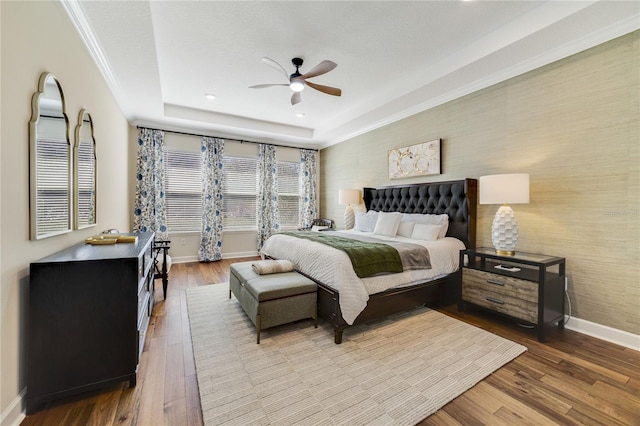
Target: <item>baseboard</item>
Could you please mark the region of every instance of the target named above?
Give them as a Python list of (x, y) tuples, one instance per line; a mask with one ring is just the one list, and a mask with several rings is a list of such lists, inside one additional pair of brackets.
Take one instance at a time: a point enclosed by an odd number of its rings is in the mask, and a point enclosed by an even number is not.
[(223, 254), (223, 259), (227, 259), (242, 258), (259, 256), (259, 254), (256, 250), (251, 252), (243, 252), (229, 253)]
[[(610, 327), (585, 320), (579, 318), (571, 317), (568, 324), (564, 325), (567, 329), (591, 336), (638, 351), (640, 351), (640, 335), (638, 335)], [(566, 322), (568, 317), (564, 317)]]
[(24, 397), (26, 393), (26, 387), (20, 393), (11, 403), (0, 415), (0, 426), (19, 426), (26, 416), (22, 408), (23, 404), (22, 403)]
[(185, 256), (177, 257), (172, 255), (171, 257), (172, 261), (172, 264), (198, 262), (199, 260), (197, 256)]
[[(251, 252), (245, 252), (227, 253), (223, 254), (222, 258), (225, 259), (243, 258), (250, 257), (254, 257), (259, 255), (257, 251), (253, 251)], [(189, 256), (173, 257), (172, 255), (172, 263), (181, 263), (198, 262), (199, 260), (197, 256)]]

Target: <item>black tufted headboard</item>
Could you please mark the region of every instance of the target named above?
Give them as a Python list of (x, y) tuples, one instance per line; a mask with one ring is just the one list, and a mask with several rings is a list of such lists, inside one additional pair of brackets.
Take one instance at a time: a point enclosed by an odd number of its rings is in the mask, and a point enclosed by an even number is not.
[(476, 236), (477, 180), (468, 178), (463, 180), (404, 185), (400, 186), (391, 186), (379, 188), (363, 188), (363, 198), (367, 210), (390, 212), (432, 214), (449, 214), (449, 226), (447, 235), (457, 238), (464, 242), (467, 248), (475, 248)]

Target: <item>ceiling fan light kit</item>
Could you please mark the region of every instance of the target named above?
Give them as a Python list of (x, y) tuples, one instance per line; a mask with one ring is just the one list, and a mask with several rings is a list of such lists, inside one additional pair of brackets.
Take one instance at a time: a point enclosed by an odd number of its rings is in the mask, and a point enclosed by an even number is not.
[(304, 90), (304, 86), (305, 87), (303, 82), (298, 80), (292, 80), (290, 84), (290, 87), (292, 91), (296, 92), (300, 92)]
[(333, 87), (316, 84), (306, 80), (326, 73), (337, 67), (337, 64), (328, 60), (323, 61), (307, 73), (301, 74), (299, 70), (303, 63), (303, 59), (299, 58), (293, 58), (292, 63), (296, 68), (295, 72), (289, 75), (282, 66), (275, 61), (263, 56), (262, 61), (283, 74), (288, 80), (290, 84), (264, 84), (251, 86), (249, 87), (258, 89), (276, 86), (289, 86), (294, 93), (291, 98), (291, 104), (294, 105), (302, 101), (300, 93), (307, 86), (324, 93), (335, 96), (341, 96), (341, 89)]

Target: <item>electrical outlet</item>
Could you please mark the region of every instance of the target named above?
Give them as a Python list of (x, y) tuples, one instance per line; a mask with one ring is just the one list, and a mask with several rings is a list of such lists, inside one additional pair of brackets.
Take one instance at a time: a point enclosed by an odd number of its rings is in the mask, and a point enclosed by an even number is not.
[(565, 288), (564, 288), (566, 292), (568, 289), (568, 277), (565, 276)]
[(184, 238), (180, 238), (179, 243), (181, 246), (185, 246), (186, 244), (186, 239)]

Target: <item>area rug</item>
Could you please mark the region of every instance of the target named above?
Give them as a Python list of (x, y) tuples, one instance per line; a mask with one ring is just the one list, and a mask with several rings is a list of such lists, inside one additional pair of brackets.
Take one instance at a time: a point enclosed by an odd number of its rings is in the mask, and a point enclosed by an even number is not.
[(414, 425), (428, 416), (525, 351), (525, 347), (430, 309), (420, 308), (370, 324), (348, 328), (340, 345), (334, 344), (332, 328), (321, 319), (317, 330), (309, 319), (262, 331), (260, 345), (256, 344), (255, 328), (235, 299), (228, 298), (228, 284), (214, 284), (187, 290), (187, 302), (193, 348), (204, 423), (212, 425)]

